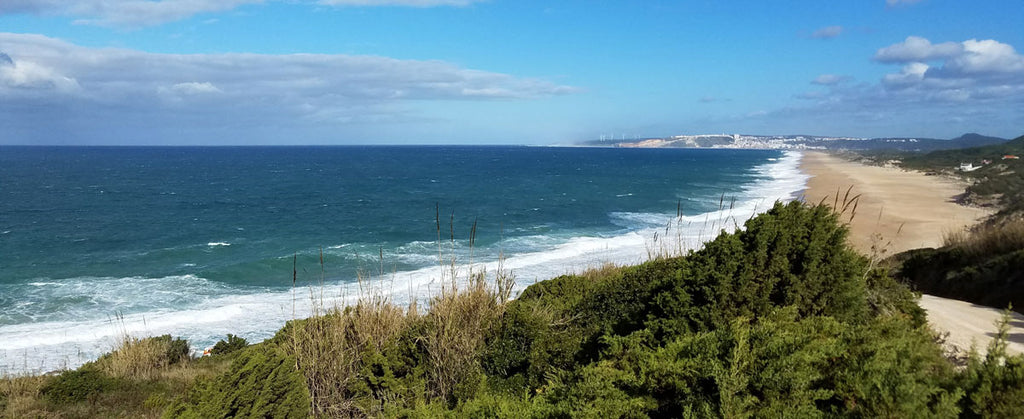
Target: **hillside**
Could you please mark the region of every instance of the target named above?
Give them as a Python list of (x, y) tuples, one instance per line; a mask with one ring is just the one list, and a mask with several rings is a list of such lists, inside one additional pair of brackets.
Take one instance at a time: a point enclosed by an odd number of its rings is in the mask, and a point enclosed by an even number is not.
[(942, 353), (911, 293), (847, 246), (845, 228), (830, 208), (796, 203), (780, 204), (745, 223), (745, 230), (723, 234), (698, 251), (628, 267), (613, 267), (541, 281), (527, 288), (516, 300), (507, 300), (508, 278), (499, 271), (494, 285), (477, 275), (467, 284), (449, 286), (431, 301), (428, 309), (397, 307), (382, 295), (365, 295), (356, 306), (319, 312), (312, 318), (289, 322), (273, 339), (251, 346), (228, 339), (214, 355), (197, 360), (181, 356), (180, 341), (169, 338), (129, 339), (114, 352), (79, 369), (52, 376), (0, 380), (0, 406), (3, 416), (126, 417), (223, 417), (246, 416), (277, 417), (809, 417), (832, 416), (873, 417), (1021, 417), (1024, 413), (1024, 356), (1005, 355), (1005, 327), (984, 358), (973, 356), (960, 371)]
[[(901, 159), (903, 168), (961, 177), (971, 182), (960, 199), (963, 204), (997, 207), (999, 211), (982, 225), (975, 227), (973, 233), (947, 232), (944, 245), (938, 248), (916, 249), (894, 256), (889, 262), (894, 270), (894, 275), (918, 291), (942, 297), (966, 301), (980, 305), (1001, 308), (1012, 306), (1018, 311), (1024, 306), (1024, 199), (1024, 162), (1004, 156), (1024, 156), (1024, 136), (1001, 144), (955, 150), (938, 151), (920, 155), (889, 156)], [(961, 165), (969, 164), (972, 170), (961, 170)]]
[[(921, 155), (902, 156), (902, 166), (909, 169), (925, 171), (934, 171), (961, 176), (971, 181), (972, 185), (967, 188), (964, 203), (976, 205), (995, 205), (1001, 208), (1001, 216), (1024, 213), (1024, 160), (1011, 158), (1007, 156), (1024, 157), (1024, 135), (1013, 140), (1000, 144), (954, 150), (937, 151)], [(958, 170), (962, 164), (969, 164), (978, 169), (968, 171)]]

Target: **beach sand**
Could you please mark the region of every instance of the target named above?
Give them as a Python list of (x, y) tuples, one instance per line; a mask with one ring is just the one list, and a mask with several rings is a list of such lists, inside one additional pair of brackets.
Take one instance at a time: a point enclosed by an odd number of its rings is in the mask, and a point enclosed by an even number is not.
[[(990, 210), (959, 205), (954, 200), (956, 196), (964, 192), (965, 184), (951, 179), (893, 168), (863, 165), (820, 152), (805, 152), (801, 164), (801, 169), (812, 176), (805, 192), (805, 201), (811, 203), (825, 202), (832, 206), (838, 197), (840, 208), (845, 195), (849, 199), (859, 195), (855, 214), (851, 221), (852, 204), (843, 218), (850, 226), (850, 243), (863, 254), (878, 260), (909, 249), (928, 247), (941, 247), (946, 233), (964, 229), (990, 214)], [(995, 331), (995, 323), (1001, 316), (1001, 310), (960, 301), (925, 295), (919, 303), (927, 311), (932, 328), (941, 333), (948, 332), (947, 343), (950, 348), (967, 349), (974, 343), (983, 352)], [(1012, 323), (1011, 336), (1024, 336), (1024, 316), (1016, 314)], [(1011, 353), (1024, 353), (1024, 342), (1011, 340), (1008, 349)], [(846, 190), (853, 187), (848, 196)]]
[[(806, 152), (801, 163), (802, 169), (813, 177), (809, 180), (805, 196), (806, 202), (817, 203), (824, 200), (832, 206), (837, 195), (841, 204), (848, 188), (853, 187), (847, 199), (860, 195), (855, 214), (850, 224), (852, 245), (866, 255), (885, 257), (915, 248), (940, 247), (946, 233), (961, 230), (976, 223), (980, 219), (992, 213), (991, 210), (963, 206), (954, 202), (955, 197), (964, 192), (966, 184), (946, 178), (892, 168), (863, 165), (819, 152)], [(845, 214), (844, 221), (849, 221), (849, 214)]]

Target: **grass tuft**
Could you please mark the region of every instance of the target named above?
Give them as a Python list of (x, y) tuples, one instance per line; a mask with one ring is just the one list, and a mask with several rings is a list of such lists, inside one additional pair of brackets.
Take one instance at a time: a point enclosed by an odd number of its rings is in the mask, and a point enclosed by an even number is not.
[(975, 231), (959, 231), (947, 233), (944, 238), (944, 245), (956, 248), (964, 252), (965, 256), (972, 257), (1007, 253), (1024, 248), (1024, 220), (1017, 220), (997, 225), (993, 224), (980, 225)]

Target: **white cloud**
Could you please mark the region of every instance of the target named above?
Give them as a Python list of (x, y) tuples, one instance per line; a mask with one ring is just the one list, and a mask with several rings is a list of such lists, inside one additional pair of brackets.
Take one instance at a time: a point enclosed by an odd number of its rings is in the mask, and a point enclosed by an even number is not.
[(817, 77), (811, 82), (812, 84), (823, 85), (827, 86), (841, 83), (850, 79), (849, 76), (830, 74), (822, 74)]
[(895, 6), (908, 5), (914, 4), (919, 2), (922, 0), (886, 0), (886, 4), (891, 7)]
[(178, 93), (188, 95), (197, 95), (215, 93), (223, 93), (221, 90), (211, 83), (207, 82), (186, 82), (182, 83), (178, 83), (171, 86), (171, 90)]
[(819, 29), (812, 33), (812, 38), (823, 39), (828, 39), (838, 37), (843, 31), (843, 26), (828, 26)]
[(0, 123), (25, 117), (20, 109), (40, 115), (48, 109), (73, 109), (95, 115), (95, 119), (120, 119), (125, 113), (157, 125), (184, 115), (203, 115), (196, 125), (252, 121), (286, 125), (308, 120), (337, 124), (371, 121), (417, 119), (417, 112), (425, 103), (455, 101), (525, 100), (575, 93), (578, 89), (545, 80), (464, 68), (442, 61), (399, 60), (388, 57), (308, 54), (278, 55), (242, 54), (207, 54), (187, 55), (157, 54), (125, 49), (98, 49), (79, 46), (46, 36), (0, 33), (0, 52), (10, 56), (12, 64), (0, 65)]
[(15, 62), (6, 54), (0, 53), (0, 97), (6, 95), (19, 95), (33, 91), (48, 91), (61, 94), (73, 92), (79, 88), (77, 81), (73, 78), (64, 75), (53, 68), (28, 60)]
[(927, 71), (930, 67), (926, 64), (922, 63), (910, 63), (903, 67), (900, 73), (896, 74), (888, 74), (883, 77), (883, 84), (890, 86), (904, 86), (913, 84), (923, 80)]
[(131, 27), (155, 25), (187, 18), (198, 14), (220, 12), (234, 9), (245, 4), (261, 3), (265, 0), (161, 0), (157, 1), (145, 0), (77, 0), (73, 1), (55, 0), (5, 0), (0, 6), (0, 14), (9, 13), (29, 13), (77, 17), (76, 23), (106, 26), (120, 26)]
[(1011, 45), (1001, 43), (994, 40), (979, 40), (971, 39), (962, 43), (963, 49), (961, 53), (951, 58), (943, 67), (944, 72), (955, 75), (1006, 73), (1011, 74), (1024, 72), (1024, 56), (1018, 54)]
[[(1024, 56), (1016, 52), (1013, 46), (993, 40), (980, 40), (972, 39), (961, 42), (947, 42), (933, 45), (928, 39), (911, 36), (901, 43), (880, 49), (875, 53), (874, 60), (885, 63), (899, 63), (908, 65), (900, 75), (887, 75), (886, 79), (906, 79), (907, 67), (915, 72), (914, 77), (920, 80), (937, 78), (956, 79), (970, 79), (982, 83), (1024, 78)], [(941, 64), (929, 66), (926, 62), (935, 62)], [(928, 72), (916, 74), (922, 68)]]
[[(855, 133), (874, 132), (878, 135), (930, 135), (946, 137), (979, 130), (1005, 136), (1017, 136), (1024, 121), (1018, 109), (1024, 109), (1024, 57), (1010, 45), (993, 40), (972, 40), (934, 44), (925, 38), (911, 37), (898, 44), (879, 49), (874, 58), (877, 62), (898, 65), (898, 70), (884, 76), (876, 83), (835, 82), (840, 76), (823, 74), (811, 82), (825, 87), (793, 96), (804, 104), (770, 112), (760, 121), (771, 121), (775, 126), (791, 123), (795, 128), (807, 129), (815, 124), (828, 124), (830, 131)], [(900, 134), (892, 130), (897, 125), (911, 128)]]
[(905, 41), (878, 50), (874, 56), (874, 60), (885, 63), (896, 63), (919, 62), (948, 58), (955, 56), (963, 52), (963, 47), (960, 43), (948, 42), (937, 44), (933, 44), (928, 40), (922, 37), (910, 36)]
[(319, 0), (320, 4), (336, 6), (398, 6), (421, 7), (450, 6), (467, 6), (485, 0)]
[[(77, 18), (76, 23), (105, 26), (134, 27), (157, 25), (188, 18), (200, 14), (222, 12), (235, 9), (244, 5), (286, 0), (3, 0), (0, 4), (0, 14), (21, 13), (68, 16)], [(306, 0), (297, 2), (311, 5), (350, 6), (395, 6), (414, 7), (465, 6), (485, 0)]]

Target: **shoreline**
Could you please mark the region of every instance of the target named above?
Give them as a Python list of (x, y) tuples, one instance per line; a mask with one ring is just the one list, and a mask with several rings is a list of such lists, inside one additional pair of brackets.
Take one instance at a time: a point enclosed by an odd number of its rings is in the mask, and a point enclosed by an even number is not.
[[(821, 152), (805, 152), (799, 167), (810, 176), (804, 192), (804, 201), (813, 204), (823, 201), (830, 205), (836, 202), (837, 192), (840, 206), (848, 188), (852, 187), (848, 199), (859, 195), (855, 214), (845, 213), (840, 219), (851, 227), (848, 240), (854, 248), (875, 261), (912, 249), (942, 246), (945, 235), (974, 225), (996, 210), (964, 206), (955, 201), (955, 197), (963, 193), (967, 184), (954, 180), (896, 168), (864, 165)], [(924, 294), (918, 304), (928, 312), (929, 325), (937, 332), (946, 335), (946, 346), (950, 351), (963, 353), (973, 345), (983, 354), (996, 332), (996, 324), (1004, 310)], [(1024, 316), (1012, 312), (1011, 335), (1024, 333)], [(1010, 354), (1024, 353), (1024, 344), (1010, 340), (1007, 349)]]

